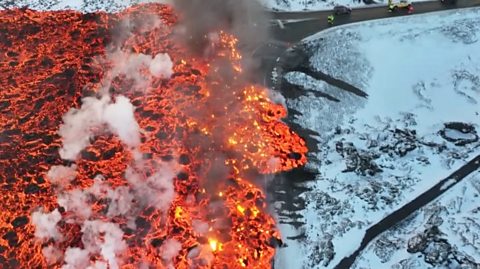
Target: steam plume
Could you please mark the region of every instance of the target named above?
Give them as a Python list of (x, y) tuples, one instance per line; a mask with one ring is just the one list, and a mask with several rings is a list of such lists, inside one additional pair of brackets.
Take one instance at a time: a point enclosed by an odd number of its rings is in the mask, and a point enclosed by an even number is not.
[[(119, 137), (122, 142), (134, 157), (132, 167), (127, 168), (125, 176), (127, 186), (113, 187), (100, 175), (93, 179), (94, 183), (90, 188), (70, 188), (77, 175), (77, 165), (66, 166), (58, 165), (51, 167), (46, 176), (57, 192), (57, 203), (68, 214), (63, 217), (57, 209), (45, 214), (42, 210), (32, 213), (32, 221), (36, 228), (35, 236), (42, 241), (53, 239), (54, 243), (43, 248), (42, 253), (50, 265), (63, 260), (62, 269), (118, 269), (122, 262), (122, 255), (127, 246), (123, 238), (123, 232), (113, 218), (122, 217), (134, 228), (134, 219), (146, 206), (153, 206), (164, 212), (168, 209), (175, 195), (172, 180), (177, 172), (175, 168), (167, 163), (159, 164), (157, 172), (146, 178), (136, 171), (143, 166), (139, 151), (141, 131), (134, 115), (135, 108), (127, 97), (120, 95), (113, 97), (108, 91), (113, 80), (120, 75), (132, 80), (135, 88), (145, 89), (151, 83), (152, 77), (167, 79), (172, 75), (173, 64), (168, 54), (158, 54), (154, 57), (146, 55), (116, 50), (109, 53), (105, 62), (113, 65), (101, 84), (100, 97), (84, 97), (80, 108), (72, 108), (63, 117), (63, 123), (60, 127), (59, 131), (63, 144), (59, 152), (62, 159), (74, 161), (79, 157), (80, 152), (90, 145), (90, 141), (97, 135), (109, 132)], [(66, 222), (81, 225), (83, 247), (68, 247), (64, 253), (58, 248), (63, 238), (57, 225), (62, 219)], [(98, 216), (92, 209), (93, 202), (104, 199), (108, 202), (104, 216)], [(166, 257), (169, 264), (181, 247), (177, 242), (169, 242), (165, 246), (170, 256)], [(92, 262), (92, 257), (100, 258)]]
[(45, 213), (41, 211), (37, 211), (32, 214), (32, 221), (35, 226), (35, 237), (44, 240), (52, 239), (57, 240), (61, 240), (62, 236), (58, 229), (56, 225), (61, 219), (61, 213), (56, 209), (49, 213)]
[[(63, 269), (119, 268), (122, 263), (122, 256), (127, 244), (123, 239), (123, 231), (113, 218), (122, 217), (132, 222), (144, 208), (153, 207), (165, 213), (175, 198), (173, 179), (180, 169), (172, 163), (153, 160), (157, 165), (155, 171), (147, 176), (143, 174), (141, 159), (135, 157), (133, 161), (125, 170), (125, 186), (113, 187), (101, 176), (92, 179), (93, 185), (87, 188), (71, 188), (77, 173), (76, 166), (53, 166), (46, 176), (55, 186), (58, 197), (57, 202), (67, 213), (63, 218), (66, 222), (80, 225), (82, 233), (82, 247), (70, 247), (63, 253), (58, 249), (62, 236), (57, 226), (63, 216), (56, 209), (50, 213), (34, 212), (31, 217), (36, 228), (35, 236), (42, 240), (55, 239), (54, 243), (44, 247), (42, 251), (50, 264), (63, 260)], [(121, 75), (133, 81), (133, 89), (147, 89), (154, 78), (169, 79), (173, 72), (173, 64), (168, 54), (149, 55), (131, 52), (128, 48), (109, 51), (106, 61), (113, 65), (102, 81), (102, 88), (98, 97), (84, 97), (80, 108), (73, 108), (65, 114), (59, 132), (63, 143), (60, 153), (62, 159), (76, 161), (82, 150), (89, 146), (96, 135), (107, 132), (117, 135), (132, 155), (139, 156), (141, 141), (141, 129), (135, 118), (135, 108), (128, 98), (122, 95), (111, 96), (109, 90), (114, 79)], [(186, 42), (191, 45), (192, 52), (204, 54), (212, 39), (218, 38), (217, 31), (222, 30), (235, 35), (242, 41), (240, 48), (243, 52), (245, 65), (255, 61), (249, 56), (251, 52), (268, 38), (268, 20), (259, 5), (254, 1), (224, 0), (173, 0), (183, 17), (179, 31)], [(160, 248), (162, 258), (165, 264), (173, 268), (172, 259), (176, 257), (182, 246), (177, 240), (167, 239)], [(230, 93), (220, 93), (229, 86), (223, 85), (213, 89), (215, 98), (206, 103), (205, 111), (209, 117), (211, 110), (216, 110), (215, 104), (221, 104), (223, 100), (231, 101), (234, 96)], [(212, 261), (213, 255), (209, 247), (199, 246), (190, 253), (193, 258), (200, 256), (208, 263)], [(103, 216), (96, 216), (92, 209), (92, 204), (101, 198), (107, 201)], [(221, 167), (214, 171), (204, 171), (216, 178), (224, 178), (228, 171), (224, 171), (225, 167)], [(197, 222), (194, 229), (199, 233), (207, 233), (209, 224)], [(220, 60), (211, 65), (215, 68), (224, 70), (223, 66), (230, 65)], [(218, 116), (218, 123), (212, 124), (214, 128), (223, 124), (223, 118)], [(223, 140), (217, 137), (224, 134), (215, 134), (212, 144)], [(224, 165), (225, 161), (216, 154), (217, 163)], [(204, 111), (190, 111), (200, 117)], [(228, 71), (224, 71), (224, 80), (228, 81)], [(118, 89), (121, 94), (132, 89)], [(122, 32), (122, 39), (131, 34)], [(154, 28), (160, 24), (153, 23)], [(95, 257), (101, 257), (94, 261)]]

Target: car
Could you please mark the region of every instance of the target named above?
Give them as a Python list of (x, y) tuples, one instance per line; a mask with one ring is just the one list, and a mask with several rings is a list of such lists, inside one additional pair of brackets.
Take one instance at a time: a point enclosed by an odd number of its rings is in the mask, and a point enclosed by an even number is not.
[(388, 3), (388, 8), (389, 12), (398, 11), (396, 10), (403, 9), (407, 9), (409, 14), (413, 12), (413, 6), (410, 2), (406, 0), (402, 0), (398, 2), (394, 2), (391, 0), (389, 0)]
[(347, 15), (351, 13), (352, 9), (348, 7), (340, 5), (338, 5), (333, 8), (333, 10), (335, 15), (342, 15), (346, 14)]

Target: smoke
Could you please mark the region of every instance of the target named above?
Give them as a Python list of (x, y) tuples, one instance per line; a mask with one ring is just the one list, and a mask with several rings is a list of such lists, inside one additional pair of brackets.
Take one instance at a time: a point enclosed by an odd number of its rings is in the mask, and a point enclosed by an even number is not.
[(116, 96), (116, 102), (112, 102), (110, 96), (104, 96), (99, 99), (95, 97), (86, 97), (82, 99), (82, 105), (80, 109), (71, 108), (63, 117), (63, 125), (59, 128), (59, 133), (62, 138), (63, 146), (60, 150), (60, 156), (66, 160), (75, 160), (83, 149), (90, 145), (90, 140), (94, 137), (95, 133), (101, 133), (102, 129), (102, 124), (108, 126), (110, 131), (119, 136), (123, 143), (132, 148), (138, 146), (140, 142), (140, 128), (134, 117), (134, 108), (127, 97), (121, 96)]
[(149, 65), (149, 69), (151, 74), (156, 77), (163, 78), (170, 78), (173, 73), (172, 68), (173, 68), (173, 64), (168, 54), (157, 54), (152, 60)]
[(126, 248), (127, 246), (123, 238), (123, 231), (119, 228), (118, 224), (97, 220), (92, 221), (86, 221), (82, 227), (82, 241), (86, 250), (91, 254), (100, 254), (104, 260), (108, 262), (109, 268), (114, 269), (119, 269), (119, 264), (117, 258)]
[(127, 145), (132, 148), (137, 147), (140, 143), (140, 130), (139, 126), (134, 117), (134, 108), (129, 99), (123, 96), (118, 96), (115, 103), (109, 105), (105, 108), (103, 116), (105, 121), (113, 132), (118, 135), (121, 140)]
[(214, 256), (211, 249), (209, 245), (203, 244), (205, 245), (199, 245), (193, 248), (188, 252), (187, 256), (192, 262), (192, 268), (205, 267), (209, 268), (214, 258)]
[(67, 269), (86, 268), (90, 263), (90, 256), (88, 251), (87, 250), (76, 247), (72, 248), (68, 248), (65, 252), (65, 263), (62, 267), (62, 269)]
[(52, 265), (58, 262), (59, 262), (62, 257), (63, 253), (57, 248), (51, 245), (42, 248), (42, 254), (46, 259), (48, 265)]
[[(94, 178), (94, 183), (91, 187), (84, 189), (74, 189), (66, 191), (68, 184), (75, 178), (70, 178), (73, 171), (70, 167), (53, 166), (49, 174), (59, 182), (66, 184), (57, 186), (58, 195), (57, 202), (67, 214), (63, 218), (57, 209), (49, 213), (37, 211), (32, 214), (32, 221), (35, 226), (35, 237), (43, 241), (54, 240), (56, 244), (43, 247), (42, 252), (49, 264), (54, 264), (63, 258), (64, 264), (62, 268), (68, 269), (111, 268), (119, 268), (122, 256), (127, 247), (123, 237), (123, 233), (118, 224), (114, 223), (114, 218), (122, 216), (126, 218), (127, 223), (133, 223), (134, 218), (139, 214), (142, 209), (152, 206), (164, 212), (168, 209), (175, 196), (172, 180), (177, 170), (172, 169), (173, 165), (160, 162), (158, 172), (146, 178), (135, 172), (131, 166), (126, 169), (125, 177), (129, 185), (125, 186), (113, 187), (107, 183), (103, 177), (99, 176)], [(63, 219), (67, 223), (72, 223), (81, 225), (83, 248), (73, 247), (68, 248), (64, 253), (60, 250), (58, 244), (62, 242), (62, 236), (57, 225)], [(166, 241), (163, 248), (162, 256), (168, 264), (181, 248), (181, 244), (176, 241)], [(96, 215), (92, 210), (93, 203), (100, 199), (109, 201), (104, 215)], [(91, 264), (91, 258), (99, 255), (103, 258)], [(71, 180), (63, 181), (58, 179), (67, 177)]]
[(173, 183), (173, 179), (178, 172), (173, 163), (168, 164), (161, 164), (157, 172), (151, 176), (147, 177), (145, 180), (131, 168), (126, 168), (125, 177), (135, 191), (136, 195), (142, 198), (141, 200), (144, 207), (148, 206), (152, 206), (162, 211), (166, 211), (171, 204), (175, 196)]
[(162, 259), (169, 265), (171, 265), (169, 267), (173, 268), (172, 265), (172, 259), (177, 256), (182, 247), (181, 243), (174, 239), (168, 239), (168, 240), (164, 242), (160, 249)]
[(82, 107), (79, 109), (70, 109), (63, 117), (64, 124), (60, 127), (59, 132), (63, 142), (63, 146), (60, 150), (60, 155), (62, 159), (71, 160), (75, 160), (83, 149), (89, 145), (91, 137), (93, 136), (93, 128), (100, 126), (104, 107), (109, 100), (107, 97), (100, 100), (90, 97), (82, 99)]
[(83, 191), (78, 189), (73, 190), (59, 194), (57, 200), (58, 205), (62, 207), (67, 211), (73, 213), (77, 217), (81, 219), (87, 219), (91, 216), (92, 212), (91, 208), (88, 202), (89, 200), (87, 193)]
[(89, 194), (99, 198), (104, 198), (109, 200), (108, 210), (106, 213), (106, 217), (112, 218), (118, 216), (126, 216), (131, 213), (134, 208), (134, 201), (139, 197), (135, 197), (134, 193), (130, 186), (123, 186), (112, 188), (104, 182), (102, 177), (97, 177), (94, 179), (94, 183), (91, 188), (87, 190)]
[[(117, 49), (116, 50), (110, 51), (107, 58), (109, 62), (113, 64), (113, 67), (106, 76), (103, 82), (105, 90), (109, 88), (112, 80), (120, 75), (125, 75), (126, 78), (134, 81), (135, 88), (144, 90), (148, 87), (152, 80), (152, 77), (167, 79), (173, 74), (172, 67), (173, 69), (173, 64), (169, 55), (168, 54), (160, 53), (153, 57), (149, 55), (138, 53), (127, 52), (123, 50)], [(146, 70), (150, 71), (147, 73), (142, 71)]]
[(254, 50), (269, 39), (269, 18), (268, 14), (262, 6), (255, 0), (173, 0), (174, 5), (181, 15), (180, 27), (177, 31), (181, 36), (183, 40), (190, 48), (195, 53), (205, 54), (211, 42), (212, 33), (222, 31), (233, 34), (240, 40), (240, 50), (243, 55), (244, 66), (249, 70), (248, 66), (256, 65), (258, 60), (251, 57)]
[(56, 165), (51, 167), (46, 176), (49, 179), (50, 183), (59, 186), (64, 186), (70, 183), (76, 176), (76, 168), (77, 168), (75, 164), (74, 164), (70, 166)]
[[(172, 74), (173, 64), (168, 54), (159, 53), (153, 57), (148, 55), (128, 52), (120, 50), (115, 50), (108, 53), (106, 59), (99, 62), (111, 66), (101, 83), (99, 95), (83, 98), (80, 108), (71, 108), (62, 118), (63, 122), (58, 132), (62, 140), (62, 146), (59, 151), (61, 159), (76, 161), (82, 151), (90, 145), (95, 136), (110, 133), (116, 135), (134, 158), (125, 171), (125, 185), (113, 187), (107, 179), (100, 175), (93, 178), (93, 184), (89, 187), (79, 187), (74, 184), (78, 173), (76, 163), (69, 166), (57, 165), (52, 166), (46, 175), (57, 194), (57, 205), (64, 211), (64, 215), (57, 209), (47, 214), (41, 209), (32, 213), (32, 221), (35, 226), (35, 237), (44, 242), (51, 242), (42, 248), (42, 253), (50, 265), (63, 262), (62, 269), (116, 269), (122, 265), (122, 256), (127, 247), (122, 229), (117, 223), (117, 218), (123, 218), (130, 228), (135, 229), (135, 219), (146, 207), (154, 207), (165, 213), (175, 196), (173, 180), (178, 171), (174, 164), (154, 160), (157, 170), (151, 175), (146, 177), (141, 156), (140, 144), (142, 131), (134, 115), (135, 107), (125, 95), (112, 96), (109, 90), (115, 78), (121, 76), (133, 81), (132, 87), (145, 91), (155, 78), (168, 79)], [(82, 247), (69, 247), (62, 252), (63, 237), (58, 226), (60, 221), (81, 226)], [(167, 254), (164, 258), (171, 261), (181, 248), (178, 242), (172, 241), (164, 246)], [(93, 206), (104, 206), (105, 209), (98, 212), (93, 210)], [(130, 88), (122, 91), (129, 92)]]
[(46, 241), (50, 239), (59, 240), (63, 238), (57, 227), (57, 223), (60, 221), (62, 217), (59, 211), (56, 209), (50, 213), (46, 213), (39, 211), (33, 212), (32, 217), (32, 222), (35, 227), (35, 237), (41, 240)]
[[(59, 187), (57, 202), (68, 214), (64, 218), (64, 222), (80, 224), (81, 226), (83, 248), (69, 248), (63, 253), (55, 246), (51, 245), (43, 248), (42, 252), (50, 265), (60, 261), (63, 255), (64, 264), (62, 268), (108, 268), (119, 268), (122, 254), (126, 248), (126, 244), (123, 239), (123, 232), (117, 224), (111, 221), (116, 217), (123, 216), (132, 222), (142, 208), (153, 206), (163, 211), (168, 209), (175, 195), (173, 185), (174, 170), (169, 169), (168, 164), (163, 164), (161, 170), (146, 179), (133, 171), (133, 168), (127, 168), (126, 179), (130, 184), (129, 186), (122, 186), (114, 188), (105, 182), (103, 178), (99, 176), (94, 179), (94, 183), (91, 187), (84, 189), (63, 190), (66, 186)], [(63, 218), (56, 208), (52, 213), (44, 213), (40, 211), (32, 213), (32, 221), (36, 228), (35, 235), (38, 239), (45, 241), (52, 239), (57, 243), (61, 242), (62, 236), (58, 229), (57, 224)], [(103, 198), (109, 201), (106, 213), (103, 217), (95, 215), (92, 210), (93, 202)], [(163, 259), (170, 260), (181, 248), (178, 242), (172, 241), (165, 245), (166, 253)], [(92, 266), (90, 262), (91, 256), (100, 255), (105, 262), (97, 260)], [(72, 172), (67, 169), (63, 169), (67, 174)], [(58, 167), (54, 167), (54, 171), (59, 171)]]
[[(108, 51), (106, 59), (99, 61), (110, 66), (101, 83), (97, 96), (83, 97), (80, 108), (71, 108), (63, 117), (63, 122), (58, 132), (62, 140), (62, 146), (59, 151), (61, 159), (76, 161), (84, 149), (90, 146), (95, 136), (109, 133), (117, 136), (134, 158), (127, 166), (121, 186), (114, 185), (102, 176), (92, 177), (93, 184), (88, 187), (75, 185), (75, 179), (79, 172), (76, 164), (69, 166), (52, 166), (46, 175), (56, 192), (58, 205), (66, 211), (61, 214), (57, 208), (48, 214), (38, 210), (32, 214), (32, 221), (35, 226), (35, 236), (44, 242), (53, 238), (41, 251), (49, 264), (63, 263), (62, 269), (95, 269), (106, 268), (115, 269), (121, 267), (124, 253), (127, 247), (122, 230), (118, 224), (118, 219), (126, 220), (128, 227), (134, 229), (134, 221), (144, 209), (152, 207), (164, 213), (169, 209), (176, 196), (173, 179), (182, 169), (174, 162), (151, 160), (155, 169), (145, 169), (141, 155), (142, 130), (135, 117), (135, 107), (125, 95), (139, 89), (145, 93), (155, 79), (169, 80), (173, 73), (173, 62), (168, 54), (160, 53), (153, 55), (132, 52), (129, 48), (116, 48)], [(268, 39), (268, 19), (256, 1), (222, 0), (172, 0), (182, 16), (182, 21), (176, 32), (189, 46), (192, 52), (204, 55), (211, 49), (210, 45), (217, 39), (219, 30), (234, 34), (241, 42), (245, 71), (255, 60), (248, 55)], [(212, 126), (214, 131), (210, 143), (223, 143), (225, 134), (220, 129), (228, 117), (222, 116), (224, 103), (236, 102), (229, 85), (212, 86), (212, 97), (202, 107), (202, 111), (194, 110), (184, 112), (195, 118), (209, 117), (214, 113), (218, 120)], [(57, 225), (61, 220), (81, 227), (82, 246), (69, 246), (63, 253), (62, 236)], [(218, 151), (214, 156), (204, 156), (212, 160), (212, 167), (207, 171), (200, 171), (206, 178), (226, 178), (229, 172), (225, 165), (225, 159)], [(176, 240), (168, 239), (158, 248), (165, 265), (173, 268), (173, 261), (183, 246)], [(214, 258), (209, 245), (201, 245), (189, 251), (189, 257), (200, 265), (210, 264)], [(212, 72), (219, 72), (225, 82), (232, 81), (231, 63), (217, 59), (211, 64)], [(132, 82), (130, 89), (114, 89), (120, 94), (114, 95), (110, 91), (115, 79), (120, 76)], [(124, 20), (124, 31), (114, 39), (119, 40), (128, 38), (132, 29), (138, 29), (133, 21)], [(193, 228), (198, 234), (207, 235), (209, 227), (208, 223), (193, 220)], [(145, 17), (143, 31), (160, 26), (159, 18)], [(104, 207), (100, 212), (93, 211), (93, 205)], [(223, 228), (229, 224), (215, 222), (218, 227)], [(196, 144), (200, 142), (193, 138), (186, 143)], [(231, 106), (231, 114), (237, 113), (235, 106)]]
[(209, 224), (205, 222), (198, 220), (193, 220), (192, 223), (192, 227), (197, 234), (202, 235), (206, 235), (208, 231), (209, 227)]

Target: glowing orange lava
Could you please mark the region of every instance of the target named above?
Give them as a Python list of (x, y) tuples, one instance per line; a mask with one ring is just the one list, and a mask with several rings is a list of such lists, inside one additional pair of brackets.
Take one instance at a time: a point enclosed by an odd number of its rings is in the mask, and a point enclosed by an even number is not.
[[(98, 60), (105, 58), (107, 48), (151, 55), (168, 52), (174, 63), (174, 73), (169, 80), (155, 79), (144, 88), (135, 88), (130, 79), (120, 76), (114, 79), (109, 89), (113, 96), (120, 93), (128, 97), (136, 107), (135, 116), (143, 132), (141, 148), (146, 167), (153, 166), (154, 160), (177, 161), (181, 171), (174, 180), (176, 196), (166, 216), (152, 207), (143, 209), (136, 218), (138, 230), (132, 231), (125, 226), (126, 219), (119, 218), (115, 220), (123, 229), (128, 248), (124, 254), (122, 268), (138, 268), (140, 263), (147, 263), (156, 268), (166, 268), (161, 256), (161, 245), (165, 240), (174, 239), (181, 243), (182, 248), (174, 260), (174, 268), (270, 268), (275, 251), (273, 242), (279, 235), (273, 218), (266, 211), (265, 194), (254, 183), (255, 176), (289, 170), (305, 164), (307, 149), (303, 140), (279, 120), (287, 115), (283, 106), (272, 103), (265, 88), (255, 85), (247, 85), (238, 78), (242, 71), (236, 38), (226, 33), (221, 33), (216, 58), (227, 59), (234, 71), (233, 80), (227, 81), (213, 70), (212, 58), (193, 58), (172, 36), (173, 26), (177, 19), (170, 7), (156, 4), (134, 6), (118, 14), (97, 13), (87, 14), (71, 11), (42, 12), (29, 10), (0, 10), (0, 179), (2, 212), (0, 216), (0, 268), (61, 268), (61, 262), (48, 267), (40, 249), (50, 243), (39, 244), (33, 236), (35, 228), (29, 220), (32, 211), (41, 205), (50, 211), (57, 207), (55, 194), (45, 175), (52, 165), (66, 164), (57, 153), (63, 143), (57, 133), (64, 114), (72, 107), (80, 107), (82, 97), (93, 95), (101, 88), (100, 84), (110, 65)], [(77, 177), (70, 188), (85, 188), (92, 185), (92, 179), (100, 173), (111, 186), (125, 185), (125, 170), (133, 158), (117, 137), (107, 134), (98, 134), (77, 162)], [(79, 225), (61, 222), (59, 227), (66, 238), (61, 247), (81, 246)], [(144, 25), (147, 17), (155, 18), (163, 23), (139, 29), (130, 29), (133, 33), (119, 38), (117, 34), (122, 31), (122, 23), (128, 18), (132, 25)], [(194, 222), (209, 223), (209, 230), (203, 235), (194, 230)], [(227, 173), (212, 174), (207, 171), (220, 162)], [(101, 200), (92, 208), (95, 215), (101, 218), (104, 207)]]

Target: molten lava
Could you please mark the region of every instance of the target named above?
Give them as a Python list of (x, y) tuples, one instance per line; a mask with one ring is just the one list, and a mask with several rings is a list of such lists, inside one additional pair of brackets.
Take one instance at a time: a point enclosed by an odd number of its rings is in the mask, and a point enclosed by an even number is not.
[[(174, 180), (175, 197), (166, 215), (154, 207), (142, 208), (135, 220), (136, 230), (129, 229), (125, 218), (119, 217), (112, 220), (122, 227), (127, 248), (123, 256), (121, 268), (138, 268), (140, 264), (148, 264), (154, 268), (168, 268), (161, 255), (163, 242), (173, 239), (181, 243), (181, 249), (173, 260), (174, 268), (270, 268), (275, 249), (275, 240), (280, 238), (273, 219), (266, 211), (265, 195), (254, 181), (259, 175), (285, 171), (305, 164), (307, 151), (304, 141), (279, 120), (287, 115), (284, 107), (271, 102), (265, 89), (242, 82), (241, 56), (237, 49), (237, 39), (226, 33), (220, 33), (215, 56), (193, 57), (171, 36), (177, 19), (170, 7), (156, 4), (135, 6), (117, 14), (97, 13), (87, 14), (71, 11), (41, 12), (24, 9), (0, 11), (0, 174), (2, 212), (0, 216), (0, 268), (61, 268), (63, 260), (48, 266), (41, 249), (54, 242), (38, 242), (34, 236), (35, 229), (30, 220), (31, 213), (41, 205), (48, 213), (58, 207), (56, 193), (45, 174), (54, 165), (68, 165), (72, 162), (60, 159), (59, 151), (63, 144), (58, 132), (64, 114), (72, 107), (80, 107), (82, 97), (97, 95), (110, 68), (106, 52), (119, 50), (150, 55), (167, 52), (173, 60), (173, 74), (169, 80), (156, 78), (142, 88), (123, 75), (112, 78), (109, 91), (112, 96), (120, 94), (127, 96), (135, 107), (135, 117), (142, 131), (140, 148), (146, 169), (136, 171), (146, 177), (153, 170), (155, 160), (177, 163), (180, 170)], [(78, 175), (67, 189), (85, 189), (92, 185), (94, 176), (101, 175), (110, 186), (126, 186), (125, 171), (132, 162), (132, 154), (117, 137), (107, 133), (98, 133), (76, 162)], [(62, 220), (58, 225), (65, 239), (59, 244), (63, 251), (70, 246), (82, 247), (80, 227), (74, 223)], [(105, 207), (100, 198), (92, 208), (93, 215), (100, 219), (105, 218)], [(220, 59), (229, 62), (232, 72), (226, 77), (214, 62)], [(132, 34), (120, 36), (126, 18), (133, 25)], [(208, 223), (208, 231), (199, 234), (194, 223)], [(154, 18), (162, 23), (149, 25), (146, 17)], [(219, 164), (224, 165), (222, 173), (212, 173)], [(70, 212), (61, 209), (62, 217), (67, 220)]]

